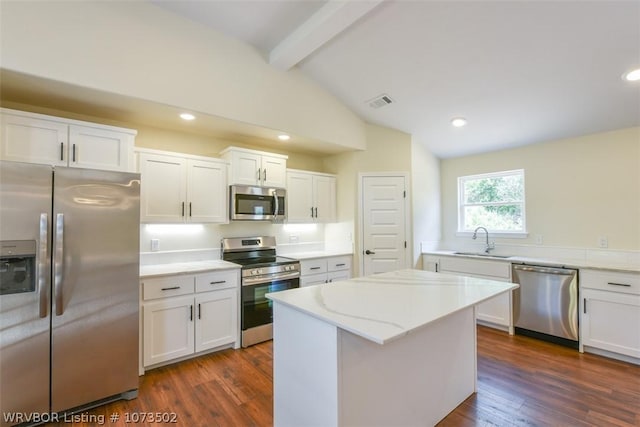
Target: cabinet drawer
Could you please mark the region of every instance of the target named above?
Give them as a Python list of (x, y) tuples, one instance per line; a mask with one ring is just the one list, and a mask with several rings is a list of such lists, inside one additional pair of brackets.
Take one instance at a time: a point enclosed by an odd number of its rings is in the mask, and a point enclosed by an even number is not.
[(344, 256), (342, 257), (334, 257), (327, 260), (328, 268), (328, 272), (345, 270), (350, 270), (351, 266), (351, 256)]
[(148, 300), (161, 298), (188, 294), (192, 294), (194, 291), (194, 276), (190, 275), (182, 275), (178, 276), (169, 276), (165, 277), (144, 279), (142, 280), (143, 288), (143, 299)]
[(239, 270), (226, 270), (224, 271), (217, 271), (208, 273), (200, 274), (195, 277), (195, 286), (196, 292), (202, 292), (237, 287), (238, 281)]
[(510, 281), (511, 265), (509, 262), (482, 260), (478, 260), (459, 257), (441, 257), (438, 271), (464, 274), (478, 275), (493, 278), (500, 280)]
[(323, 273), (327, 272), (327, 260), (324, 258), (319, 259), (305, 260), (301, 261), (301, 275), (315, 274), (319, 273)]
[(620, 272), (605, 270), (597, 270), (581, 269), (579, 273), (579, 282), (581, 288), (586, 288), (604, 290), (625, 293), (640, 294), (640, 273)]

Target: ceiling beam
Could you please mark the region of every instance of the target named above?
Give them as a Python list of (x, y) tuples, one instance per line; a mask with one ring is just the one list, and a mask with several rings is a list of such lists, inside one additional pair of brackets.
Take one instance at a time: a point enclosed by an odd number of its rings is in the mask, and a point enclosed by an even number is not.
[(327, 3), (270, 51), (269, 58), (270, 64), (281, 70), (285, 71), (291, 68), (308, 56), (321, 46), (346, 29), (367, 13), (385, 0), (348, 1), (342, 0), (329, 0)]

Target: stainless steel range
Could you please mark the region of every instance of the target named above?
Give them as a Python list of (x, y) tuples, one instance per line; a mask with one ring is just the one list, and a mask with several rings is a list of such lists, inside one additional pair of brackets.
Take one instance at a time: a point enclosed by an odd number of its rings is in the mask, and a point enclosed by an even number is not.
[(272, 324), (273, 320), (272, 303), (264, 296), (268, 293), (275, 292), (299, 287), (300, 267), (299, 261), (276, 255), (276, 239), (271, 235), (261, 237), (225, 238), (221, 240), (221, 250), (223, 260), (236, 263), (241, 265), (241, 346), (246, 347), (261, 342), (272, 339)]

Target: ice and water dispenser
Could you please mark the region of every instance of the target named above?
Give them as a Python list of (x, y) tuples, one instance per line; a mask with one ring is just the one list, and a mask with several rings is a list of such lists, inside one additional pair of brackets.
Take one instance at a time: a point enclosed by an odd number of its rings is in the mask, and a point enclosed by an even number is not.
[(0, 241), (0, 295), (14, 294), (18, 293), (35, 292), (36, 264), (36, 240), (20, 240), (18, 241)]

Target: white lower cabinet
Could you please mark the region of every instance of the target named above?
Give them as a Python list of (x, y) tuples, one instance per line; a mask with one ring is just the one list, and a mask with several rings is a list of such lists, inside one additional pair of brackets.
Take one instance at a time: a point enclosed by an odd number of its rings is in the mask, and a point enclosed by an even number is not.
[(143, 305), (142, 310), (142, 339), (143, 367), (149, 367), (209, 350), (232, 345), (237, 348), (239, 343), (238, 324), (238, 300), (239, 270), (227, 270), (219, 272), (206, 273), (195, 275), (179, 275), (145, 279), (142, 280)]
[(301, 261), (301, 268), (300, 287), (310, 286), (319, 284), (336, 282), (337, 281), (351, 279), (351, 272), (352, 256), (341, 256), (309, 259)]
[[(503, 261), (489, 260), (452, 256), (423, 255), (423, 269), (437, 272), (476, 277), (506, 282), (511, 282), (511, 262)], [(510, 292), (497, 296), (478, 305), (476, 310), (477, 320), (482, 324), (504, 330), (508, 330), (510, 334), (514, 333), (512, 314), (512, 296)]]
[(634, 358), (633, 362), (640, 363), (640, 273), (582, 269), (580, 275), (580, 343), (583, 350), (597, 352), (601, 350)]

